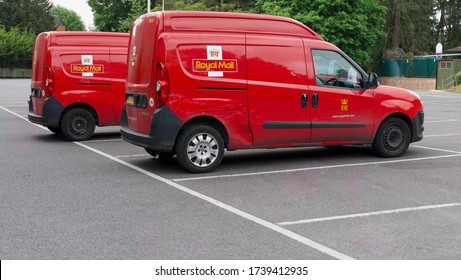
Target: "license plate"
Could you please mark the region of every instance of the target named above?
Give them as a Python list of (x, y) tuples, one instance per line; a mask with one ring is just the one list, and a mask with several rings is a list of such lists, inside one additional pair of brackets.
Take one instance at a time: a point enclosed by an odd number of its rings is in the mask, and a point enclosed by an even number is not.
[(131, 95), (127, 97), (126, 104), (129, 105), (134, 105), (134, 96), (131, 96)]

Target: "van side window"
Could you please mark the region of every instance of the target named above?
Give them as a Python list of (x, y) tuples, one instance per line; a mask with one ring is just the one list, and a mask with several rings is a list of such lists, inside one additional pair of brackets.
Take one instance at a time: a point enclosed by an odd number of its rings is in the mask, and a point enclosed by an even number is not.
[(334, 51), (320, 50), (312, 50), (312, 56), (313, 56), (316, 84), (322, 86), (344, 87), (351, 88), (362, 88), (362, 77), (360, 73), (351, 63), (338, 53)]

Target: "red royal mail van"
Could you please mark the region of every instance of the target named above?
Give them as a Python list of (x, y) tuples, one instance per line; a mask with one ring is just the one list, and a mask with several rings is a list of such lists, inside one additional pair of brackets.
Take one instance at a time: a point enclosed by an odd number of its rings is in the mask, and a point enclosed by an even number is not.
[(116, 125), (121, 123), (121, 111), (125, 101), (125, 87), (127, 52), (129, 34), (121, 33), (95, 32), (45, 32), (38, 35), (35, 41), (33, 56), (31, 87), (31, 94), (29, 102), (28, 120), (48, 127), (52, 132), (63, 135), (66, 139), (76, 141), (87, 140), (93, 135), (96, 125), (101, 126)]
[(291, 147), (316, 145), (371, 144), (378, 154), (385, 157), (398, 157), (405, 153), (410, 143), (422, 139), (424, 113), (420, 97), (414, 92), (399, 88), (379, 85), (376, 74), (367, 74), (352, 60), (337, 47), (325, 41), (309, 28), (292, 19), (263, 15), (204, 12), (156, 12), (141, 16), (134, 23), (131, 31), (126, 89), (126, 109), (122, 114), (122, 138), (131, 143), (144, 147), (148, 153), (160, 158), (167, 158), (175, 155), (180, 165), (190, 172), (205, 172), (213, 170), (220, 164), (225, 149), (229, 150), (253, 148)]

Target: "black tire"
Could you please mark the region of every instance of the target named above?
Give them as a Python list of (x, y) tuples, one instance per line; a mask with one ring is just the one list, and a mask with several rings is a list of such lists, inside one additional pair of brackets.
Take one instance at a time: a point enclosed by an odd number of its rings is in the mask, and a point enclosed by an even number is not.
[(47, 127), (50, 131), (57, 135), (62, 135), (62, 132), (60, 127)]
[(158, 152), (148, 148), (145, 148), (145, 151), (155, 159), (157, 160), (164, 161), (172, 161), (173, 159), (174, 153), (172, 152)]
[(217, 168), (223, 159), (224, 151), (224, 142), (222, 136), (214, 128), (204, 125), (197, 125), (199, 126), (194, 126), (187, 129), (181, 134), (177, 141), (176, 148), (176, 154), (179, 164), (188, 171), (194, 173), (202, 173), (209, 172)]
[(407, 150), (409, 146), (411, 138), (411, 133), (409, 127), (405, 121), (399, 118), (393, 117), (387, 119), (381, 124), (373, 142), (372, 146), (376, 153), (381, 156), (388, 158), (399, 157), (403, 155)]
[(69, 111), (65, 114), (61, 122), (61, 128), (63, 136), (68, 140), (75, 141), (80, 141), (87, 140), (93, 135), (95, 128), (95, 120), (92, 114), (86, 110), (77, 108)]

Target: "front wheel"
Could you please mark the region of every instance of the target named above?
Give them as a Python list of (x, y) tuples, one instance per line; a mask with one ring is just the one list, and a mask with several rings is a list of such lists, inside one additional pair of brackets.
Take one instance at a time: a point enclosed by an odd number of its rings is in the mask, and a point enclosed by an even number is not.
[(402, 156), (406, 152), (408, 148), (410, 143), (411, 135), (409, 127), (405, 121), (399, 118), (392, 117), (384, 121), (381, 125), (376, 135), (372, 145), (376, 153), (381, 156), (389, 158)]
[(176, 147), (176, 154), (179, 164), (185, 169), (193, 173), (200, 173), (209, 172), (217, 168), (223, 159), (224, 149), (224, 142), (222, 136), (214, 128), (204, 125), (200, 125), (198, 126), (194, 126), (189, 128), (182, 133), (178, 139)]
[(72, 141), (80, 141), (87, 140), (93, 135), (95, 128), (95, 120), (92, 114), (88, 111), (84, 109), (77, 108), (69, 111), (65, 114), (61, 122), (61, 130), (65, 138)]

